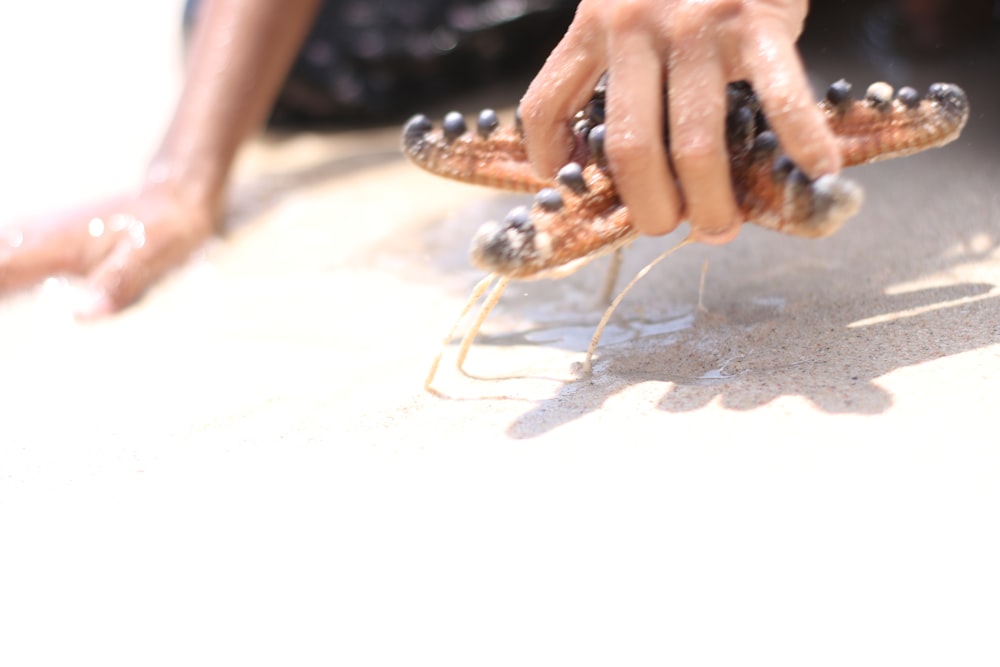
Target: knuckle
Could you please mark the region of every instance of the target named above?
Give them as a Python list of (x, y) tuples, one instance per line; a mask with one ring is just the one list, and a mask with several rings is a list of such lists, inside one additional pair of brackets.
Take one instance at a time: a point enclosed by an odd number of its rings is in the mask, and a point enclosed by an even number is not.
[(676, 39), (683, 39), (703, 33), (706, 27), (719, 26), (738, 19), (743, 11), (744, 5), (744, 0), (704, 0), (692, 1), (684, 2), (676, 9), (671, 22)]
[(606, 141), (606, 152), (615, 167), (615, 171), (626, 171), (632, 173), (646, 170), (645, 166), (655, 159), (656, 153), (655, 142), (632, 132), (609, 132)]
[(789, 122), (807, 117), (811, 110), (803, 96), (787, 89), (781, 89), (772, 94), (770, 100), (771, 109), (767, 112), (771, 121)]
[(720, 162), (723, 151), (721, 138), (715, 138), (709, 133), (700, 128), (680, 133), (672, 142), (671, 155), (679, 170), (701, 172)]
[(712, 0), (708, 1), (700, 0), (685, 3), (689, 14), (704, 22), (715, 22), (726, 21), (738, 17), (743, 10), (745, 4), (744, 0)]
[(535, 143), (557, 131), (564, 121), (563, 115), (557, 105), (552, 102), (551, 97), (548, 93), (548, 87), (545, 82), (536, 79), (521, 100), (517, 110), (521, 125), (527, 138), (530, 143)]
[(623, 0), (616, 3), (610, 12), (609, 19), (610, 28), (617, 32), (628, 32), (638, 30), (648, 30), (655, 19), (652, 9), (648, 0)]

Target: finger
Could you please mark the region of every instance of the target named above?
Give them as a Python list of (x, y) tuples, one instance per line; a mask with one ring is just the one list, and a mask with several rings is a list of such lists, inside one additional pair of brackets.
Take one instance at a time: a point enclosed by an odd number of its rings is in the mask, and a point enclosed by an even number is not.
[(10, 290), (23, 288), (38, 282), (51, 275), (70, 272), (72, 263), (70, 255), (60, 247), (76, 245), (72, 241), (65, 244), (61, 242), (50, 245), (51, 239), (39, 238), (30, 227), (10, 226), (0, 230), (0, 290)]
[(784, 150), (799, 167), (812, 177), (837, 172), (841, 167), (841, 159), (833, 134), (819, 109), (813, 96), (801, 61), (792, 41), (783, 33), (779, 23), (769, 22), (763, 24), (746, 43), (751, 52), (745, 54), (745, 60), (749, 62), (750, 76), (769, 122), (777, 135)]
[(607, 105), (606, 153), (620, 196), (629, 209), (633, 226), (642, 233), (653, 235), (666, 234), (678, 226), (681, 215), (681, 198), (668, 163), (663, 136), (663, 72), (660, 57), (642, 25), (618, 25), (609, 40), (610, 60)]
[(85, 320), (96, 319), (117, 312), (133, 302), (149, 282), (144, 275), (143, 263), (134, 245), (128, 239), (121, 239), (109, 254), (91, 273), (87, 279), (87, 284), (82, 293), (74, 313), (77, 318)]
[(599, 42), (594, 16), (580, 11), (564, 38), (553, 51), (529, 87), (519, 106), (528, 153), (536, 171), (541, 177), (551, 178), (568, 160), (573, 148), (573, 140), (569, 121), (587, 102), (593, 94), (593, 88), (606, 66), (604, 45)]
[[(86, 206), (0, 227), (0, 289), (12, 289), (28, 286), (55, 274), (66, 273), (81, 274), (107, 255), (114, 243), (105, 233), (110, 224), (111, 216), (106, 215), (108, 206)], [(120, 199), (113, 199), (110, 204), (116, 204)]]
[(725, 140), (726, 88), (725, 74), (714, 43), (702, 41), (696, 44), (690, 43), (684, 47), (684, 52), (671, 58), (668, 97), (671, 157), (683, 193), (692, 234), (698, 240), (720, 243), (730, 240), (739, 230), (739, 221), (730, 172), (730, 162)]
[(147, 242), (143, 223), (133, 218), (128, 228), (122, 231), (117, 243), (108, 255), (88, 276), (86, 287), (74, 314), (81, 319), (95, 319), (118, 311), (135, 302), (147, 288), (169, 268), (183, 260), (188, 255), (189, 247), (180, 239), (169, 239), (157, 244)]

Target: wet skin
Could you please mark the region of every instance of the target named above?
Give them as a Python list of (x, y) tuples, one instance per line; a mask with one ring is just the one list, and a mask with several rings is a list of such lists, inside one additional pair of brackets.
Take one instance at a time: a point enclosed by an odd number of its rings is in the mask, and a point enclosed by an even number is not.
[(188, 54), (185, 84), (170, 125), (144, 178), (135, 190), (66, 211), (0, 224), (0, 291), (29, 285), (49, 275), (65, 273), (84, 276), (86, 288), (75, 309), (80, 318), (100, 317), (129, 305), (168, 270), (182, 262), (220, 227), (228, 177), (238, 148), (261, 126), (321, 0), (212, 0), (204, 3)]

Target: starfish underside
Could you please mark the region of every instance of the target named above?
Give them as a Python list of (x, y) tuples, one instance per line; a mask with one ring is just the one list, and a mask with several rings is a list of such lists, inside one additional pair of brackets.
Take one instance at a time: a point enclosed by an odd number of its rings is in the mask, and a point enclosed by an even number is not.
[[(417, 165), (433, 173), (464, 182), (514, 191), (538, 193), (532, 206), (515, 208), (503, 221), (485, 223), (473, 237), (471, 260), (479, 268), (517, 280), (562, 276), (589, 260), (620, 247), (636, 237), (626, 206), (621, 202), (603, 152), (604, 81), (586, 108), (572, 120), (576, 146), (572, 159), (551, 182), (537, 178), (532, 171), (519, 127), (500, 127), (493, 110), (482, 111), (472, 131), (458, 112), (448, 113), (440, 130), (425, 116), (417, 115), (406, 124), (403, 135), (403, 152)], [(733, 188), (743, 221), (797, 236), (820, 237), (833, 233), (861, 207), (862, 191), (853, 181), (836, 174), (810, 179), (783, 154), (752, 89), (743, 81), (728, 85), (727, 139)], [(908, 155), (954, 141), (968, 120), (969, 106), (964, 91), (952, 84), (933, 84), (922, 98), (912, 87), (895, 91), (886, 83), (871, 84), (862, 100), (851, 99), (849, 84), (842, 80), (832, 85), (819, 106), (837, 139), (845, 167)]]
[[(456, 362), (460, 370), (478, 330), (510, 281), (564, 276), (594, 258), (619, 249), (637, 236), (625, 205), (621, 202), (604, 155), (604, 97), (607, 79), (601, 79), (589, 104), (572, 119), (575, 148), (572, 159), (551, 182), (537, 178), (531, 169), (520, 127), (501, 127), (493, 110), (482, 111), (472, 132), (459, 112), (449, 113), (438, 130), (426, 116), (416, 115), (406, 124), (403, 135), (403, 152), (417, 165), (433, 173), (464, 182), (520, 192), (537, 192), (532, 206), (513, 209), (502, 222), (485, 222), (473, 237), (471, 262), (490, 273), (479, 283), (445, 341), (446, 346), (466, 314), (496, 281), (463, 341)], [(733, 188), (743, 220), (785, 233), (812, 238), (830, 235), (859, 210), (862, 199), (861, 187), (838, 174), (811, 179), (782, 152), (750, 85), (738, 81), (727, 87), (726, 136)], [(933, 84), (923, 97), (908, 86), (895, 91), (886, 83), (871, 84), (862, 100), (851, 99), (851, 85), (842, 80), (831, 85), (819, 107), (836, 137), (845, 167), (908, 155), (943, 145), (957, 138), (970, 116), (966, 94), (954, 84)], [(583, 367), (587, 373), (602, 331), (618, 303), (641, 276), (673, 248), (642, 270), (611, 304), (593, 336)], [(430, 386), (441, 358), (439, 353), (424, 384)]]

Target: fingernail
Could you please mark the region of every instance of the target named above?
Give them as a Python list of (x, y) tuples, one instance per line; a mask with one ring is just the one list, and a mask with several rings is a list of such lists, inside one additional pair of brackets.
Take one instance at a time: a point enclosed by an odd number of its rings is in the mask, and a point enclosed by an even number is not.
[(697, 241), (710, 245), (722, 245), (730, 242), (736, 238), (741, 228), (742, 224), (734, 224), (726, 228), (718, 230), (692, 230), (692, 234)]
[(107, 294), (101, 291), (92, 289), (82, 289), (75, 301), (73, 312), (76, 318), (82, 320), (90, 320), (99, 318), (107, 315), (111, 313), (113, 309), (112, 303)]

